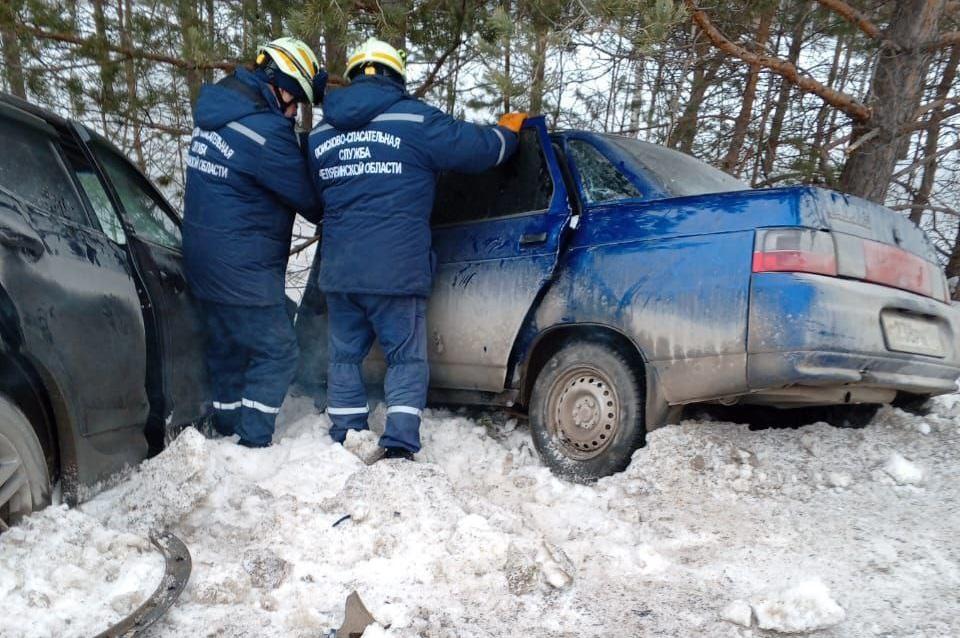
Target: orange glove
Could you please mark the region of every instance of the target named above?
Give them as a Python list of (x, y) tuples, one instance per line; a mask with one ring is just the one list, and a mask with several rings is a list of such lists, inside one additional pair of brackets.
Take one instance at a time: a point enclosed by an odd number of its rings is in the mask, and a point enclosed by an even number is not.
[(528, 115), (529, 114), (522, 112), (505, 113), (499, 120), (498, 125), (508, 129), (518, 134), (523, 124)]

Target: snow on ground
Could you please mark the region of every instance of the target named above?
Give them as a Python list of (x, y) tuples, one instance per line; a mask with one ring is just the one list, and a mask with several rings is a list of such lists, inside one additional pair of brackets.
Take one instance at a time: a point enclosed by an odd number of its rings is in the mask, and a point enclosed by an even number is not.
[[(427, 412), (419, 462), (383, 461), (369, 466), (325, 436), (328, 423), (303, 397), (287, 400), (274, 448), (249, 450), (187, 430), (164, 453), (78, 509), (52, 508), (0, 537), (0, 636), (89, 636), (135, 606), (158, 582), (163, 563), (144, 540), (149, 529), (170, 528), (192, 551), (194, 570), (188, 587), (174, 608), (149, 632), (149, 636), (320, 636), (341, 623), (345, 597), (355, 589), (380, 624), (367, 630), (367, 637), (771, 636), (810, 631), (819, 636), (960, 636), (960, 395), (939, 400), (932, 415), (921, 417), (885, 407), (866, 429), (837, 429), (826, 424), (756, 431), (730, 423), (690, 421), (653, 432), (627, 471), (589, 486), (569, 484), (552, 476), (537, 460), (525, 427), (501, 413)], [(382, 408), (373, 423), (382, 425)]]

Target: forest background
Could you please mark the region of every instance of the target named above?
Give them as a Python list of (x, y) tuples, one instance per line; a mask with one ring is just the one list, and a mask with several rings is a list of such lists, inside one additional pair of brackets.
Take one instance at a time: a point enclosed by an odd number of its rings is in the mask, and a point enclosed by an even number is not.
[[(916, 222), (929, 234), (954, 285), (960, 275), (960, 99), (957, 76), (960, 59), (960, 0), (731, 0), (378, 0), (149, 0), (1, 0), (2, 89), (89, 125), (116, 143), (179, 205), (183, 194), (184, 149), (192, 129), (192, 106), (201, 85), (252, 59), (259, 43), (290, 33), (313, 45), (331, 74), (331, 91), (340, 83), (347, 52), (371, 34), (408, 51), (410, 92), (457, 117), (492, 123), (501, 112), (521, 110), (545, 115), (551, 129), (578, 128), (628, 135), (690, 153), (760, 188), (802, 183), (822, 185), (881, 202)], [(321, 110), (301, 113), (301, 124), (308, 127), (323, 115)], [(313, 227), (298, 224), (300, 238), (312, 236)], [(291, 276), (302, 284), (306, 261)]]

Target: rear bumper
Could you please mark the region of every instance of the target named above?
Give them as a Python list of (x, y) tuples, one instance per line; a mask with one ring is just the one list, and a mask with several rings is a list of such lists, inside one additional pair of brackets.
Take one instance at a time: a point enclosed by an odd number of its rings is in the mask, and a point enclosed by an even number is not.
[[(784, 273), (753, 274), (752, 282), (748, 338), (747, 378), (751, 393), (793, 386), (871, 387), (922, 394), (941, 394), (956, 391), (960, 368), (958, 341), (960, 334), (960, 309), (922, 296), (874, 284), (815, 275)], [(880, 318), (882, 311), (898, 311), (924, 316), (938, 325), (946, 351), (943, 358), (888, 350)]]

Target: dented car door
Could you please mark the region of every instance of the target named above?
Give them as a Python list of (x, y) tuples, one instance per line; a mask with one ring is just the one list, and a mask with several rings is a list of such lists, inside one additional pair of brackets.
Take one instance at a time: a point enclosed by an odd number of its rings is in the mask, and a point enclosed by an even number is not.
[(553, 273), (571, 213), (566, 188), (542, 117), (528, 119), (522, 132), (517, 154), (502, 166), (477, 176), (453, 174), (444, 175), (439, 182), (433, 220), (433, 247), (438, 260), (433, 292), (428, 308), (428, 337), (432, 387), (498, 392), (504, 390), (510, 354), (523, 321)]
[(104, 461), (98, 465), (98, 475), (78, 477), (87, 483), (142, 457), (146, 448), (141, 429), (148, 415), (149, 404), (145, 386), (146, 365), (145, 328), (133, 275), (126, 253), (102, 231), (66, 166), (69, 161), (54, 129), (40, 119), (0, 105), (0, 134), (6, 145), (0, 168), (0, 236), (0, 280), (6, 311), (15, 313), (22, 334), (10, 335), (14, 347), (29, 353), (36, 366), (60, 384), (59, 392), (65, 414), (74, 425), (75, 440), (61, 440), (61, 446), (82, 447)]

